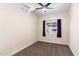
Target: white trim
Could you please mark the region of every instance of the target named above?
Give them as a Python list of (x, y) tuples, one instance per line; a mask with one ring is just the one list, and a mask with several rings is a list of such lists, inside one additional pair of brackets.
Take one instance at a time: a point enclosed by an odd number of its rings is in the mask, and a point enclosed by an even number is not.
[(76, 54), (71, 47), (70, 45), (69, 47), (71, 51), (74, 55), (74, 56), (78, 56)]
[(66, 43), (61, 43), (53, 42), (41, 40), (39, 40), (37, 41), (44, 42), (51, 43), (63, 45), (69, 45)]
[(8, 56), (11, 56), (24, 49), (25, 48), (26, 48), (31, 45), (37, 42), (37, 41), (33, 42), (29, 43), (31, 44), (26, 45), (18, 50), (15, 51), (10, 54), (6, 55)]

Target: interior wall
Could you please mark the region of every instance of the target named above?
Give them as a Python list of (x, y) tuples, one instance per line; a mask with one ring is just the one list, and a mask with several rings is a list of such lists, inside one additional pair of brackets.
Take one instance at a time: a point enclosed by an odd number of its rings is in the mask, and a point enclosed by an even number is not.
[(74, 54), (74, 55), (79, 56), (79, 2), (78, 4), (76, 3), (72, 4), (72, 5), (70, 9), (70, 39), (69, 43), (70, 41), (69, 45), (71, 49)]
[(28, 46), (37, 41), (37, 18), (35, 14), (31, 13), (27, 15), (23, 15), (19, 12), (17, 8), (17, 4), (10, 4), (6, 3), (8, 4), (4, 3), (6, 4), (1, 3), (0, 6), (0, 55), (11, 55), (24, 48)]
[[(39, 34), (38, 35), (39, 39), (37, 40), (41, 41), (53, 43), (62, 44), (68, 45), (69, 41), (69, 16), (68, 12), (60, 12), (62, 13), (58, 13), (49, 15), (42, 17), (40, 17), (39, 22), (39, 27), (38, 25), (39, 29), (38, 27)], [(58, 35), (46, 34), (46, 37), (44, 37), (42, 36), (43, 28), (43, 20), (54, 20), (58, 19), (59, 17), (61, 20), (62, 25), (61, 23), (62, 27), (62, 38), (57, 38), (56, 36)]]

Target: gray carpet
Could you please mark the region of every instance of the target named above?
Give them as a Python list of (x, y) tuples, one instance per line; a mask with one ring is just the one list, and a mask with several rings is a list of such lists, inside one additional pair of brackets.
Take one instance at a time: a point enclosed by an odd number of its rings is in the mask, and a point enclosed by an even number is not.
[(30, 46), (15, 54), (12, 56), (73, 56), (72, 52), (71, 51), (67, 45), (53, 44), (53, 43), (39, 42), (39, 41), (34, 44)]

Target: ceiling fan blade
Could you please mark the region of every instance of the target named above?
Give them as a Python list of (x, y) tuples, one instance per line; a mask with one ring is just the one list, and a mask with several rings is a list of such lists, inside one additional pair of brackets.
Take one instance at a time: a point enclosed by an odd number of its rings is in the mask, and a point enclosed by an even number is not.
[(41, 3), (37, 3), (40, 5), (44, 7), (45, 6)]
[(44, 7), (39, 7), (41, 8), (36, 8), (36, 10), (41, 9)]
[(22, 5), (28, 8), (30, 8), (30, 7), (22, 3)]
[(51, 3), (48, 3), (44, 6), (48, 7)]

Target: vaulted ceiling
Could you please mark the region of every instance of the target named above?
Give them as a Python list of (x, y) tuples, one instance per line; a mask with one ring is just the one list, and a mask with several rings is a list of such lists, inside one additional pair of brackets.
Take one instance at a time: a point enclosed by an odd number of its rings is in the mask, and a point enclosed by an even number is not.
[[(28, 6), (29, 6), (31, 10), (35, 12), (36, 14), (41, 15), (46, 15), (56, 13), (65, 11), (69, 10), (71, 3), (51, 3), (48, 7), (53, 9), (47, 9), (44, 13), (43, 9), (34, 10), (36, 9), (34, 8), (41, 8), (42, 6), (40, 4), (36, 3), (23, 3)], [(42, 5), (46, 5), (48, 3), (42, 3)]]

